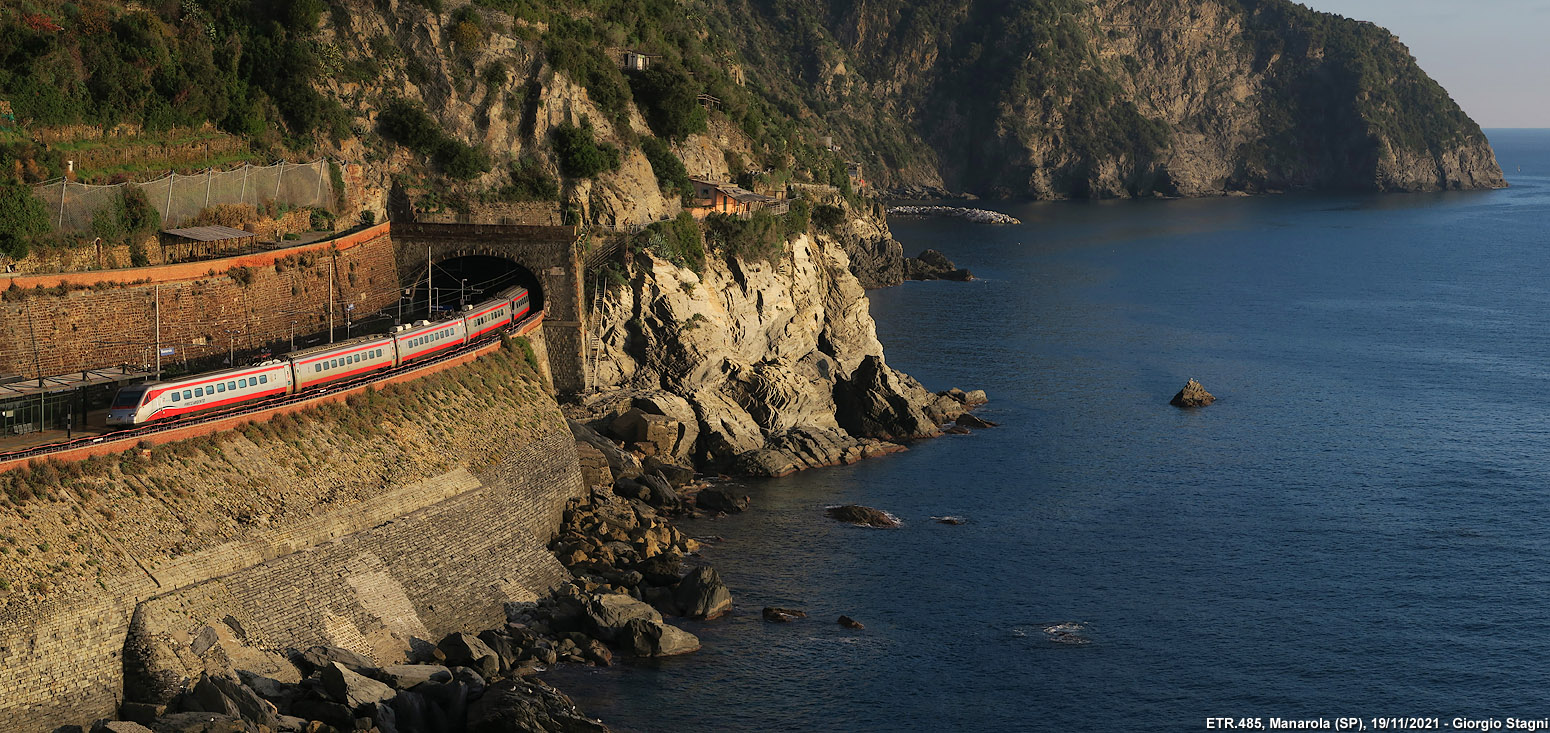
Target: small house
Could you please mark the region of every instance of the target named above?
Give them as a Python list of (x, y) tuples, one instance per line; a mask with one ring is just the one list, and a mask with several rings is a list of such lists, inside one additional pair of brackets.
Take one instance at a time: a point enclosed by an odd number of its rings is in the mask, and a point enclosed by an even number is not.
[(714, 213), (746, 218), (756, 211), (770, 207), (777, 199), (754, 192), (729, 183), (711, 181), (703, 179), (690, 179), (694, 190), (694, 204), (687, 209), (695, 218), (702, 219)]
[(649, 67), (652, 56), (631, 50), (623, 52), (621, 66), (624, 71), (644, 71)]

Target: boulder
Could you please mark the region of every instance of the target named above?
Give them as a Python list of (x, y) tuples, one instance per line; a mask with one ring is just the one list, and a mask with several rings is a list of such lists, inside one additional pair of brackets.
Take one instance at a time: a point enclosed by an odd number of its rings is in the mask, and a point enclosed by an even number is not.
[(853, 524), (878, 528), (896, 528), (900, 526), (898, 520), (885, 512), (874, 508), (851, 504), (826, 508), (826, 514), (834, 519)]
[(206, 711), (238, 715), (245, 720), (274, 729), (278, 727), (278, 711), (276, 706), (236, 679), (220, 675), (212, 676), (202, 675), (192, 692)]
[(510, 668), (521, 655), (520, 644), (509, 635), (493, 630), (486, 630), (479, 633), (478, 638), (486, 644), (498, 656), (501, 670)]
[(443, 638), (437, 645), (436, 657), (450, 667), (459, 666), (473, 667), (486, 677), (492, 677), (500, 671), (500, 656), (477, 637), (465, 633), (455, 632)]
[(530, 731), (552, 731), (556, 733), (607, 733), (608, 728), (600, 723), (585, 717), (571, 700), (561, 692), (534, 678), (525, 678), (517, 680), (503, 680), (490, 687), (483, 696), (469, 706), (467, 713), (467, 733), (524, 733)]
[(957, 416), (955, 423), (959, 426), (967, 428), (974, 428), (979, 429), (996, 427), (997, 423), (989, 421), (966, 412)]
[(620, 648), (642, 657), (652, 657), (669, 656), (697, 651), (700, 647), (698, 638), (689, 633), (658, 621), (652, 621), (642, 618), (636, 618), (628, 622), (618, 633), (617, 642)]
[(732, 605), (732, 597), (727, 587), (713, 568), (707, 566), (698, 568), (686, 576), (674, 589), (673, 600), (675, 607), (682, 616), (699, 619), (714, 619), (730, 612)]
[(609, 429), (612, 434), (627, 444), (650, 446), (646, 453), (665, 458), (672, 462), (690, 462), (698, 432), (697, 423), (692, 420), (692, 410), (689, 414), (691, 419), (687, 422), (664, 415), (648, 413), (637, 407), (626, 412), (611, 423)]
[(701, 424), (706, 465), (716, 468), (723, 468), (731, 464), (738, 455), (761, 448), (764, 443), (764, 435), (758, 424), (741, 404), (718, 390), (706, 389), (693, 394), (692, 402)]
[(645, 559), (633, 566), (635, 570), (642, 574), (644, 582), (657, 586), (668, 586), (680, 582), (680, 570), (683, 560), (682, 556), (672, 552), (665, 552)]
[(649, 474), (656, 474), (667, 480), (670, 485), (675, 488), (681, 487), (691, 482), (694, 477), (693, 469), (667, 462), (657, 457), (653, 456), (645, 459), (642, 463), (643, 471)]
[(806, 618), (807, 614), (803, 611), (794, 609), (789, 609), (777, 607), (765, 607), (762, 611), (762, 616), (764, 620), (769, 622), (784, 623), (800, 618)]
[(646, 503), (658, 509), (677, 509), (681, 504), (681, 499), (668, 481), (659, 474), (643, 474), (639, 480), (640, 485), (646, 488), (650, 494), (642, 498)]
[(588, 616), (599, 637), (605, 640), (614, 640), (619, 632), (632, 620), (645, 620), (660, 624), (662, 618), (661, 614), (651, 606), (630, 596), (622, 594), (603, 594), (592, 597), (588, 610)]
[(168, 706), (148, 703), (132, 702), (125, 702), (120, 705), (119, 716), (122, 720), (136, 722), (145, 725), (151, 724), (156, 718), (166, 714)]
[(1216, 398), (1204, 389), (1200, 383), (1193, 379), (1189, 379), (1184, 387), (1171, 399), (1169, 404), (1183, 408), (1200, 407), (1211, 405)]
[(984, 390), (972, 390), (965, 393), (964, 399), (964, 403), (971, 406), (985, 404), (988, 402), (988, 398)]
[(865, 628), (863, 624), (846, 615), (840, 615), (837, 620), (838, 625), (850, 629), (861, 630)]
[(589, 639), (582, 649), (585, 658), (600, 666), (611, 666), (613, 657), (611, 650), (599, 640), (595, 639)]
[(752, 501), (747, 495), (741, 495), (727, 486), (713, 486), (702, 490), (695, 495), (695, 505), (702, 510), (730, 513), (738, 513), (746, 510)]
[(339, 703), (353, 711), (365, 705), (391, 700), (397, 693), (393, 688), (383, 683), (356, 673), (336, 661), (321, 670), (321, 677), (324, 689), (332, 701)]
[(374, 661), (358, 653), (337, 647), (325, 646), (314, 646), (296, 655), (293, 660), (307, 674), (323, 669), (334, 663), (338, 663), (356, 672), (376, 667)]
[(961, 525), (965, 523), (965, 521), (962, 517), (952, 516), (944, 516), (940, 517), (934, 517), (935, 521), (940, 524), (949, 525)]
[(379, 680), (399, 690), (406, 690), (426, 682), (445, 682), (452, 679), (451, 671), (446, 666), (423, 664), (421, 665), (391, 665), (380, 669), (376, 676)]
[(354, 713), (352, 709), (343, 704), (327, 700), (306, 698), (298, 700), (291, 707), (290, 714), (312, 721), (319, 721), (342, 731), (349, 731), (354, 729)]
[(260, 729), (255, 725), (242, 720), (239, 717), (206, 712), (185, 712), (171, 714), (158, 718), (150, 727), (153, 733), (258, 733)]
[(151, 733), (151, 729), (137, 723), (128, 721), (106, 721), (98, 721), (91, 729), (91, 733)]

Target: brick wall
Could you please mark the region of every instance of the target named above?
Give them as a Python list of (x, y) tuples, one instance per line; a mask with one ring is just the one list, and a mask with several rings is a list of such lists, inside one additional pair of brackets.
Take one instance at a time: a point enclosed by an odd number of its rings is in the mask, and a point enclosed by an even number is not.
[[(226, 355), (233, 335), (239, 359), (269, 348), (278, 353), (288, 350), (292, 332), (300, 338), (327, 330), (331, 271), (334, 275), (334, 312), (337, 337), (345, 336), (345, 305), (354, 304), (354, 314), (368, 314), (398, 303), (398, 277), (392, 244), (384, 225), (339, 246), (327, 244), (253, 256), (120, 271), (14, 278), (12, 294), (0, 307), (0, 374), (43, 375), (56, 375), (84, 369), (154, 363), (157, 303), (160, 311), (160, 344), (178, 349), (171, 362)], [(105, 285), (114, 278), (155, 281), (132, 285)], [(60, 282), (80, 289), (57, 293)], [(27, 290), (42, 285), (47, 291)]]

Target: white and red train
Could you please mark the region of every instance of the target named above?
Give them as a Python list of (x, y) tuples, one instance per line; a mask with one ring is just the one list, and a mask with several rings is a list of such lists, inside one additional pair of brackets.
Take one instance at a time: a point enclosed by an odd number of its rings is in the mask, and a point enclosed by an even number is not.
[(134, 384), (119, 390), (108, 412), (108, 426), (133, 426), (281, 395), (294, 394), (345, 379), (406, 364), (476, 340), (522, 319), (530, 312), (529, 292), (523, 288), (512, 288), (491, 300), (466, 308), (457, 317), (437, 322), (421, 321), (384, 335), (365, 337), (295, 353), (251, 366), (193, 375), (175, 380)]

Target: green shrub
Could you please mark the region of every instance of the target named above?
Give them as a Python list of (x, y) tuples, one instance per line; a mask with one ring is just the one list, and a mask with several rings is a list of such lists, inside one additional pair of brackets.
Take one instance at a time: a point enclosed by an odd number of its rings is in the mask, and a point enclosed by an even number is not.
[(689, 212), (681, 212), (674, 220), (652, 223), (641, 234), (643, 245), (656, 255), (677, 265), (699, 272), (703, 270), (706, 255), (704, 234), (698, 221)]
[(444, 134), (437, 123), (416, 103), (401, 98), (391, 102), (379, 116), (379, 124), (384, 134), (417, 153), (432, 159), (443, 172), (452, 177), (463, 179), (474, 178), (490, 169), (490, 159), (483, 150), (469, 145)]
[(693, 189), (688, 178), (686, 169), (682, 161), (665, 142), (658, 138), (650, 137), (641, 140), (641, 149), (650, 163), (660, 188), (666, 193), (686, 199), (693, 196)]
[(545, 171), (540, 161), (532, 155), (525, 155), (510, 167), (510, 183), (498, 192), (498, 197), (505, 201), (549, 201), (558, 200), (560, 191), (557, 181)]
[(843, 208), (827, 204), (820, 204), (812, 210), (811, 219), (820, 230), (833, 231), (845, 221), (845, 212)]
[(637, 104), (654, 132), (659, 136), (681, 141), (690, 134), (705, 131), (707, 122), (705, 111), (698, 104), (697, 97), (702, 90), (692, 77), (678, 69), (653, 67), (630, 75), (630, 86)]
[(49, 213), (45, 204), (34, 196), (31, 188), (23, 185), (0, 185), (0, 232), (8, 233), (18, 238), (34, 237), (49, 232), (51, 223)]
[(591, 178), (606, 171), (617, 170), (621, 164), (619, 150), (611, 144), (595, 142), (593, 125), (584, 117), (580, 126), (567, 122), (555, 127), (553, 133), (561, 171), (564, 175), (574, 178)]

